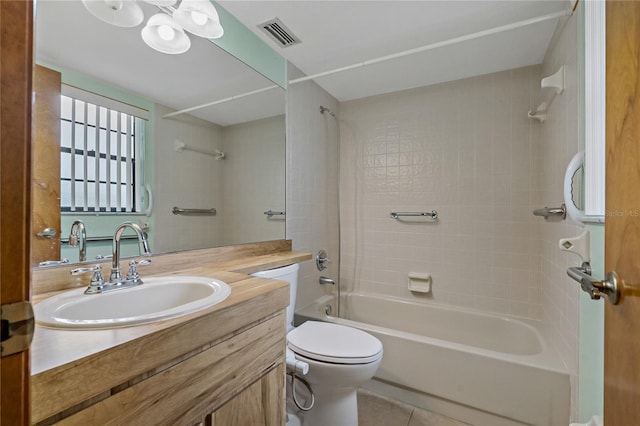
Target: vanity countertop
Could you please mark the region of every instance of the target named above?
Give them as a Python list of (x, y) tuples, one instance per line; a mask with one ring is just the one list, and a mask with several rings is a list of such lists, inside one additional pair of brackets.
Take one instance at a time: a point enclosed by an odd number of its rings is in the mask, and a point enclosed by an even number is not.
[[(170, 362), (190, 351), (196, 351), (218, 339), (222, 341), (230, 336), (269, 318), (281, 315), (288, 304), (289, 297), (288, 284), (282, 281), (254, 277), (247, 274), (270, 268), (296, 263), (311, 259), (311, 254), (291, 251), (287, 250), (265, 254), (228, 256), (219, 262), (202, 263), (195, 267), (183, 259), (185, 253), (159, 256), (153, 260), (156, 268), (146, 267), (141, 273), (145, 277), (160, 275), (191, 275), (217, 278), (229, 284), (232, 290), (231, 294), (226, 300), (209, 308), (179, 317), (141, 325), (101, 330), (73, 330), (53, 329), (37, 326), (31, 348), (32, 421), (39, 422), (57, 412), (62, 398), (71, 398), (75, 404), (99, 396), (89, 389), (78, 390), (78, 384), (84, 381), (101, 383), (103, 392)], [(34, 295), (34, 303), (63, 291), (59, 290)]]

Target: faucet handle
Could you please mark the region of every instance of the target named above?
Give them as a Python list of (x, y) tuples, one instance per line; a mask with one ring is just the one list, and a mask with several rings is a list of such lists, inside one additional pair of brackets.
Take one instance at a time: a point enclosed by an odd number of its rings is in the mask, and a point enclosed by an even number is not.
[(150, 259), (144, 259), (136, 261), (132, 259), (129, 263), (129, 269), (127, 273), (126, 279), (129, 280), (139, 280), (140, 276), (137, 269), (137, 265), (141, 266), (150, 264), (153, 261)]
[(316, 256), (316, 265), (318, 270), (321, 271), (325, 270), (332, 261), (329, 257), (328, 259), (327, 253), (323, 250), (319, 250)]
[(102, 270), (101, 265), (95, 265), (91, 267), (77, 268), (70, 270), (71, 275), (78, 275), (90, 272), (94, 272), (91, 279), (91, 286), (102, 285), (104, 284), (104, 278), (101, 272)]

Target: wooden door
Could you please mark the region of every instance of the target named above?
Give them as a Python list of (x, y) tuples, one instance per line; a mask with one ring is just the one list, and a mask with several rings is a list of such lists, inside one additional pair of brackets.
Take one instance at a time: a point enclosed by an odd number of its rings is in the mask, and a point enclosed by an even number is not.
[[(16, 0), (4, 1), (0, 2), (0, 286), (0, 304), (9, 304), (29, 300), (30, 262), (30, 170), (32, 61), (33, 5), (30, 1)], [(29, 352), (25, 351), (0, 358), (0, 425), (25, 425), (29, 423), (30, 400), (29, 395)]]
[[(60, 115), (61, 73), (36, 64), (34, 68), (33, 83), (34, 100), (33, 107), (32, 176), (32, 237), (31, 258), (33, 266), (37, 266), (39, 262), (60, 260), (60, 238), (61, 234), (60, 213)], [(36, 236), (46, 228), (54, 229), (56, 233), (54, 237)]]
[(606, 92), (606, 211), (616, 213), (607, 215), (605, 227), (605, 267), (607, 271), (616, 271), (622, 282), (622, 297), (619, 304), (614, 306), (607, 303), (605, 309), (605, 346), (604, 417), (606, 426), (640, 425), (640, 1), (607, 1), (606, 13), (607, 41)]

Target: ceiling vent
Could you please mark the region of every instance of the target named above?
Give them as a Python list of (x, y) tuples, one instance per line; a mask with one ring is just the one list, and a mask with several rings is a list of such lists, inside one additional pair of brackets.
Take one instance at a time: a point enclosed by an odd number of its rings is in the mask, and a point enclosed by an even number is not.
[(289, 47), (301, 43), (300, 39), (293, 34), (278, 18), (275, 18), (258, 25), (258, 27), (281, 47)]

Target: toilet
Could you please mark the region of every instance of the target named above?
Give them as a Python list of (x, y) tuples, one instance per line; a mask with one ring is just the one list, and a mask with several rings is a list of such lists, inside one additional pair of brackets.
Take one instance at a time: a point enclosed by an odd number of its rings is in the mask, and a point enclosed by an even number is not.
[[(383, 353), (382, 343), (375, 337), (356, 328), (321, 321), (307, 321), (297, 328), (293, 327), (293, 320), (299, 265), (294, 264), (284, 267), (258, 272), (254, 276), (288, 281), (290, 288), (290, 303), (287, 309), (287, 370), (289, 374), (293, 373), (307, 383), (311, 389), (314, 399), (313, 407), (307, 411), (301, 411), (294, 414), (289, 403), (287, 410), (290, 420), (287, 425), (300, 424), (304, 426), (358, 426), (357, 401), (357, 387), (372, 378), (380, 365)], [(290, 400), (293, 388), (288, 377), (287, 384), (287, 395)], [(298, 416), (303, 417), (302, 424)]]

